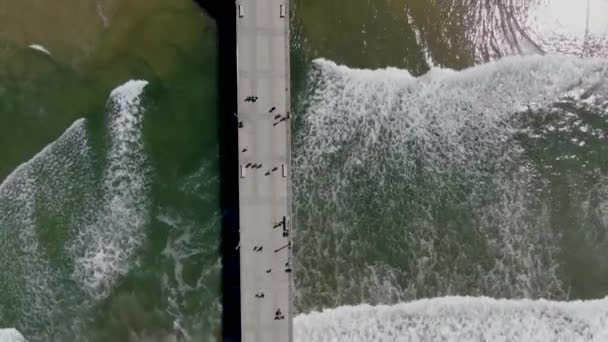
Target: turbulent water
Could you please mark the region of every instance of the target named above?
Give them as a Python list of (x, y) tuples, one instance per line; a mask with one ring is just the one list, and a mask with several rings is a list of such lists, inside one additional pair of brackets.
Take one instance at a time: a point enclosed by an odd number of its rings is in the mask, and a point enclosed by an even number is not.
[[(117, 275), (127, 273), (129, 262), (135, 248), (142, 243), (141, 228), (144, 215), (136, 212), (141, 197), (145, 195), (144, 184), (120, 188), (121, 181), (142, 183), (142, 170), (137, 160), (141, 154), (141, 145), (138, 136), (140, 129), (139, 97), (145, 81), (128, 83), (114, 90), (108, 104), (109, 116), (110, 154), (105, 166), (102, 189), (96, 189), (93, 168), (93, 158), (87, 136), (87, 122), (83, 119), (78, 120), (57, 140), (11, 174), (1, 185), (0, 205), (3, 247), (2, 261), (14, 260), (9, 264), (2, 286), (2, 297), (15, 300), (14, 305), (0, 306), (1, 317), (18, 317), (16, 324), (27, 331), (35, 327), (42, 336), (53, 336), (60, 321), (69, 315), (69, 310), (84, 305), (89, 298), (106, 297)], [(55, 234), (50, 240), (58, 245), (44, 245), (42, 241), (51, 234)], [(66, 242), (60, 243), (54, 239), (67, 237)], [(70, 279), (66, 279), (66, 272), (70, 272)]]
[[(205, 234), (216, 231), (217, 218), (208, 220), (207, 228), (165, 207), (152, 210), (150, 178), (154, 171), (144, 149), (142, 133), (146, 112), (143, 100), (143, 93), (148, 81), (133, 80), (113, 89), (107, 103), (105, 136), (106, 152), (102, 154), (95, 153), (94, 134), (89, 131), (90, 123), (84, 119), (77, 120), (64, 134), (29, 161), (17, 168), (0, 186), (0, 259), (3, 263), (3, 275), (0, 279), (0, 319), (15, 325), (32, 341), (64, 341), (75, 334), (79, 341), (96, 340), (113, 333), (106, 328), (89, 336), (85, 329), (94, 318), (93, 314), (101, 303), (116, 292), (117, 281), (142, 268), (146, 241), (150, 240), (150, 222), (154, 220), (171, 228), (160, 256), (166, 265), (155, 270), (167, 299), (165, 315), (172, 317), (174, 334), (185, 336), (197, 331), (203, 323), (205, 334), (211, 333), (203, 322), (216, 320), (216, 295), (212, 294), (207, 308), (201, 310), (188, 294), (194, 293), (201, 300), (200, 292), (213, 284), (213, 279), (218, 278), (218, 259), (210, 255), (203, 261), (210, 264), (201, 271), (198, 281), (191, 283), (185, 270), (191, 256), (201, 256)], [(204, 196), (215, 181), (202, 166), (198, 172), (183, 179), (182, 191)], [(127, 300), (122, 309), (136, 313), (131, 319), (144, 320), (137, 311), (137, 302)], [(182, 316), (194, 306), (205, 318), (195, 324), (198, 313), (190, 313), (188, 318)], [(123, 322), (131, 329), (137, 328)], [(144, 333), (151, 328), (143, 327)]]
[(1, 256), (4, 261), (11, 260), (2, 283), (2, 298), (14, 300), (14, 304), (0, 307), (0, 317), (17, 317), (17, 325), (27, 332), (35, 330), (35, 335), (56, 336), (56, 329), (65, 329), (60, 322), (85, 306), (91, 306), (90, 300), (107, 297), (117, 277), (128, 273), (135, 252), (143, 243), (143, 226), (147, 218), (145, 168), (142, 158), (141, 124), (143, 113), (139, 102), (145, 81), (131, 81), (113, 90), (108, 103), (108, 127), (110, 146), (107, 160), (100, 161), (105, 165), (101, 184), (95, 184), (92, 149), (87, 136), (87, 122), (83, 119), (78, 120), (58, 139), (12, 173), (0, 186), (0, 222), (3, 246)]
[(299, 316), (295, 319), (294, 334), (297, 341), (317, 342), (322, 341), (346, 341), (359, 342), (388, 341), (429, 342), (433, 341), (452, 342), (493, 341), (499, 342), (514, 341), (542, 342), (551, 341), (569, 341), (574, 342), (591, 341), (598, 342), (608, 340), (608, 303), (606, 299), (584, 302), (555, 303), (557, 302), (523, 300), (513, 301), (467, 297), (448, 297), (422, 300), (390, 306), (377, 306), (361, 305), (354, 307), (342, 307)]
[(82, 228), (78, 229), (74, 241), (70, 243), (68, 249), (75, 255), (75, 268), (72, 275), (91, 297), (100, 299), (108, 296), (117, 277), (128, 273), (134, 253), (140, 248), (144, 239), (144, 227), (148, 220), (149, 206), (148, 200), (150, 191), (146, 173), (148, 173), (141, 134), (143, 112), (139, 98), (147, 81), (130, 81), (111, 92), (111, 114), (109, 119), (110, 143), (106, 164), (102, 177), (101, 194), (101, 203), (95, 203), (93, 208), (85, 210), (92, 213), (82, 223)]
[[(608, 81), (606, 0), (571, 1), (561, 0), (292, 0), (293, 157), (296, 308), (294, 327), (296, 341), (608, 341), (608, 133)], [(0, 341), (136, 341), (213, 341), (221, 338), (220, 179), (217, 128), (217, 32), (212, 22), (189, 0), (65, 0), (61, 7), (34, 0), (20, 0), (0, 4), (0, 151)], [(574, 56), (504, 56), (563, 52)]]
[(293, 330), (298, 341), (600, 341), (607, 340), (606, 315), (608, 288), (608, 77), (606, 0), (569, 1), (565, 0), (404, 0), (388, 1), (296, 0), (296, 22), (292, 44), (294, 104), (293, 143), (294, 179), (294, 242), (297, 315)]
[[(295, 238), (297, 306), (301, 312), (363, 303), (394, 304), (423, 298), (455, 295), (488, 296), (498, 298), (543, 298), (561, 300), (604, 297), (607, 292), (608, 208), (607, 148), (608, 120), (608, 60), (557, 56), (509, 57), (462, 71), (435, 69), (418, 78), (405, 71), (391, 68), (375, 70), (351, 69), (323, 59), (314, 61), (309, 71), (308, 88), (300, 100), (294, 149), (297, 234)], [(462, 309), (467, 299), (459, 299), (458, 304), (436, 317), (416, 319), (415, 312), (425, 304), (399, 304), (392, 308), (346, 308), (297, 318), (296, 331), (305, 340), (399, 340), (399, 336), (411, 336), (412, 340), (434, 340), (421, 329), (440, 316), (463, 322), (477, 309)], [(535, 323), (547, 329), (558, 320), (568, 320), (572, 306), (551, 303), (548, 314), (557, 317), (527, 321), (518, 317), (537, 316), (545, 305), (506, 303), (488, 306), (493, 318), (483, 321), (483, 316), (465, 328), (438, 337), (465, 340), (475, 325), (498, 324), (503, 311), (511, 310), (502, 335), (505, 341), (521, 327), (533, 341), (545, 335), (533, 335)], [(581, 323), (585, 330), (578, 340), (599, 340), (608, 333), (604, 326), (587, 320)], [(358, 325), (380, 312), (406, 318)], [(567, 329), (553, 336), (564, 341), (576, 333)], [(590, 312), (606, 302), (575, 305)], [(450, 308), (450, 299), (435, 301)], [(483, 306), (479, 300), (471, 299), (471, 305)], [(472, 340), (485, 340), (471, 335)]]

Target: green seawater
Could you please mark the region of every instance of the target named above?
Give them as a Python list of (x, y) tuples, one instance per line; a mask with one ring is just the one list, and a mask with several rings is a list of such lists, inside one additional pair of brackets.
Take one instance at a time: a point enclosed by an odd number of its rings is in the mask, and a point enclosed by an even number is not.
[[(217, 34), (214, 22), (192, 1), (67, 1), (45, 4), (38, 1), (0, 1), (0, 203), (0, 327), (16, 327), (30, 341), (137, 341), (216, 340), (220, 337), (219, 170), (217, 127)], [(147, 81), (140, 95), (110, 94), (121, 85), (134, 89), (132, 80)]]

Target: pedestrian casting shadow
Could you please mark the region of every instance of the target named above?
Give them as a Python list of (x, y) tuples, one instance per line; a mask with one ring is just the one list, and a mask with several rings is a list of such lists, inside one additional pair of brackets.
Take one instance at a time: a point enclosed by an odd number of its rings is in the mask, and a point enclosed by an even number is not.
[(234, 114), (237, 110), (236, 47), (236, 23), (235, 14), (236, 6), (234, 0), (195, 0), (216, 22), (219, 43), (218, 48), (218, 78), (217, 82), (219, 98), (218, 113), (218, 129), (220, 161), (220, 178), (222, 221), (221, 250), (222, 258), (222, 302), (223, 308), (222, 327), (223, 341), (238, 342), (241, 338), (240, 317), (240, 275), (239, 252), (236, 248), (239, 242), (238, 154), (238, 135), (237, 120)]

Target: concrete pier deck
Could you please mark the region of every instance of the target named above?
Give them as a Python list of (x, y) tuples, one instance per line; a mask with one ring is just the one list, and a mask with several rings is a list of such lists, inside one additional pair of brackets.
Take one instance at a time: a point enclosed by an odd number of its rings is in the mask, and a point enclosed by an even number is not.
[(292, 342), (293, 282), (291, 245), (290, 140), (290, 124), (289, 15), (288, 0), (237, 0), (236, 6), (237, 36), (237, 55), (239, 143), (240, 265), (241, 287), (241, 325), (243, 342)]

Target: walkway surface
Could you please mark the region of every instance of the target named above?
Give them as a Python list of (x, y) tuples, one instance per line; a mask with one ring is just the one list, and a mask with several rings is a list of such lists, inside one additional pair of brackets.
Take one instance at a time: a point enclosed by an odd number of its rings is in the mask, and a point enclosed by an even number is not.
[(237, 0), (238, 119), (239, 123), (239, 178), (241, 289), (242, 342), (292, 342), (293, 285), (291, 247), (291, 231), (290, 212), (291, 208), (290, 179), (290, 133), (289, 20), (288, 0)]

